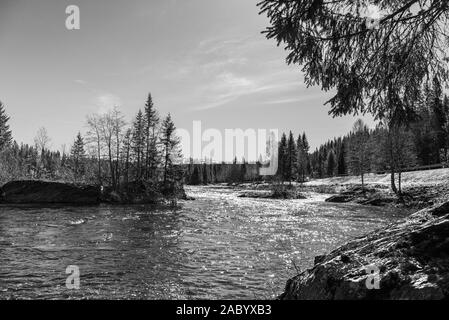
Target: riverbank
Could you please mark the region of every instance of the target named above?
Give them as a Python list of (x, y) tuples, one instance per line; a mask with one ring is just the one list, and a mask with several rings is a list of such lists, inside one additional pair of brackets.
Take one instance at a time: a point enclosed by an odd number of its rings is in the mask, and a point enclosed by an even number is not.
[(301, 273), (288, 281), (285, 290), (279, 299), (431, 299), (448, 299), (449, 292), (449, 201), (442, 204), (420, 211), (400, 222), (367, 234), (352, 241), (326, 255), (316, 257), (314, 267)]
[[(315, 257), (314, 266), (289, 280), (280, 299), (448, 299), (449, 293), (449, 169), (439, 169), (426, 171), (405, 173), (403, 179), (403, 194), (399, 198), (389, 190), (389, 175), (367, 175), (365, 191), (358, 183), (358, 177), (339, 177), (306, 182), (305, 188), (313, 188), (323, 186), (327, 188), (334, 188), (337, 194), (327, 199), (327, 202), (343, 203), (348, 202), (374, 206), (403, 207), (420, 210), (402, 221), (355, 239), (328, 254)], [(378, 280), (378, 286), (373, 282)]]
[(414, 210), (418, 210), (449, 200), (449, 168), (432, 170), (403, 173), (402, 182), (402, 195), (398, 196), (390, 190), (390, 176), (386, 174), (366, 174), (364, 189), (361, 188), (360, 177), (354, 176), (336, 177), (312, 180), (304, 183), (297, 183), (271, 184), (266, 182), (238, 183), (227, 185), (240, 193), (240, 197), (282, 199), (302, 199), (307, 198), (308, 193), (320, 193), (330, 195), (326, 202), (343, 203), (351, 203), (382, 207), (404, 208)]

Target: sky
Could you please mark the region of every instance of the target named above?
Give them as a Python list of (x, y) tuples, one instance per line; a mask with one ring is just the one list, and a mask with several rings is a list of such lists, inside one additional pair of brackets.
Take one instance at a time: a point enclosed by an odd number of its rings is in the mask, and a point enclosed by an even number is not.
[[(286, 51), (273, 40), (267, 40), (261, 32), (269, 25), (268, 17), (258, 14), (257, 0), (129, 0), (125, 1), (99, 0), (0, 0), (0, 100), (5, 104), (14, 138), (19, 142), (31, 143), (39, 128), (44, 126), (50, 135), (53, 149), (61, 149), (62, 144), (71, 145), (78, 131), (86, 132), (85, 119), (88, 114), (103, 112), (117, 104), (130, 122), (145, 101), (149, 91), (161, 116), (171, 113), (177, 127), (192, 131), (193, 121), (200, 121), (203, 129), (212, 128), (222, 131), (235, 128), (248, 129), (277, 129), (281, 132), (291, 130), (296, 134), (305, 131), (313, 149), (328, 139), (348, 133), (356, 118), (349, 116), (332, 119), (328, 114), (329, 107), (323, 104), (332, 96), (332, 92), (322, 92), (319, 87), (306, 87), (300, 65), (290, 66), (285, 63)], [(80, 10), (80, 30), (68, 30), (65, 23), (68, 16), (65, 11), (68, 5), (77, 5)], [(372, 127), (374, 121), (366, 119)]]

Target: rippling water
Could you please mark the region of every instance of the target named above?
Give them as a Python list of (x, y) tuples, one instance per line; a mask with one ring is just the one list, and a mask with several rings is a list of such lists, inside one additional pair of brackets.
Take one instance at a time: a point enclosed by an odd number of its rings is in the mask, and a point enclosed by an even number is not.
[[(51, 298), (132, 299), (187, 299), (208, 298), (213, 299), (272, 298), (281, 292), (287, 279), (296, 274), (296, 268), (304, 269), (312, 265), (314, 256), (328, 252), (352, 238), (402, 218), (405, 214), (372, 207), (343, 204), (323, 203), (324, 195), (316, 195), (306, 200), (277, 200), (238, 198), (236, 192), (226, 188), (190, 187), (187, 192), (197, 200), (182, 202), (178, 209), (164, 210), (141, 206), (55, 207), (48, 208), (36, 207), (0, 207), (0, 299), (27, 298), (47, 299)], [(79, 290), (70, 290), (65, 287), (67, 265), (77, 265), (80, 270), (81, 285)]]

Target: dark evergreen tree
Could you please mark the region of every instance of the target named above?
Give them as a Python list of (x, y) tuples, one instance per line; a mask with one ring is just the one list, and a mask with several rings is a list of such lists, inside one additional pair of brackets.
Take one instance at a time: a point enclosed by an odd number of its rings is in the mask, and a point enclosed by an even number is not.
[(127, 129), (123, 138), (123, 144), (121, 152), (121, 160), (124, 164), (123, 175), (125, 183), (128, 184), (130, 175), (131, 154), (132, 148), (132, 131), (131, 129)]
[(70, 158), (71, 167), (75, 183), (76, 182), (80, 179), (79, 178), (83, 176), (85, 172), (85, 160), (86, 158), (84, 146), (84, 142), (83, 137), (82, 138), (80, 131), (77, 135), (77, 136), (71, 149), (71, 153)]
[(286, 133), (283, 133), (278, 147), (278, 169), (277, 174), (279, 178), (284, 182), (287, 170), (286, 165), (287, 167), (287, 138), (285, 134)]
[(1, 151), (7, 148), (11, 145), (12, 141), (12, 134), (8, 124), (9, 119), (10, 119), (6, 114), (5, 108), (2, 102), (0, 100), (0, 151)]
[[(319, 1), (299, 0), (295, 1), (275, 0), (264, 0), (259, 3), (262, 13), (267, 14), (271, 24), (265, 31), (267, 38), (274, 39), (288, 51), (287, 63), (301, 65), (307, 85), (320, 85), (323, 90), (335, 89), (335, 95), (328, 102), (331, 107), (330, 114), (334, 116), (371, 112), (376, 119), (383, 120), (391, 112), (402, 115), (397, 120), (407, 122), (416, 117), (415, 103), (420, 97), (424, 84), (429, 82), (432, 76), (436, 76), (439, 81), (447, 82), (449, 70), (446, 55), (449, 44), (441, 39), (447, 39), (447, 28), (448, 10), (447, 1), (415, 1), (393, 0), (361, 1), (346, 0), (336, 1)], [(374, 5), (384, 16), (375, 23), (363, 13), (370, 10)]]
[(369, 135), (369, 129), (360, 118), (354, 124), (352, 133), (350, 137), (348, 154), (349, 160), (349, 164), (351, 172), (356, 175), (360, 175), (361, 178), (362, 188), (364, 188), (364, 177), (365, 173), (369, 170), (369, 147), (368, 143)]
[(145, 142), (145, 120), (143, 114), (140, 109), (137, 114), (133, 124), (132, 143), (132, 147), (136, 169), (136, 175), (135, 177), (137, 181), (142, 180), (142, 169), (144, 160)]
[(339, 147), (338, 157), (337, 164), (337, 173), (338, 175), (342, 175), (346, 174), (346, 152), (345, 148), (346, 146), (344, 141), (341, 141), (341, 143)]
[(334, 151), (332, 149), (328, 152), (327, 161), (327, 176), (331, 177), (334, 176), (335, 168), (336, 164), (335, 157), (336, 159)]
[(291, 181), (295, 178), (295, 174), (297, 161), (297, 156), (296, 145), (295, 140), (293, 136), (293, 134), (290, 130), (287, 145), (287, 152), (286, 165), (285, 176), (284, 174), (285, 179), (291, 183)]
[(157, 112), (154, 106), (151, 94), (149, 94), (145, 105), (145, 131), (146, 141), (145, 164), (145, 175), (146, 179), (152, 178), (155, 176), (157, 167), (160, 161), (160, 156), (159, 151), (157, 145), (157, 127), (159, 123), (159, 117)]
[(163, 151), (163, 178), (164, 184), (168, 182), (173, 182), (176, 178), (176, 174), (174, 166), (175, 162), (178, 161), (181, 156), (181, 153), (179, 149), (180, 141), (179, 137), (177, 137), (175, 132), (176, 128), (173, 122), (169, 113), (165, 119), (162, 124), (161, 131), (161, 144)]

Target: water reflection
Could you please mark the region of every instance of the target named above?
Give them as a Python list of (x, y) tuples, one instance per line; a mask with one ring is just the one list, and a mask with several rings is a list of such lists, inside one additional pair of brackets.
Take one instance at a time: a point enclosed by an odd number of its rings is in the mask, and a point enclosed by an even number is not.
[[(191, 298), (234, 299), (270, 298), (282, 291), (286, 280), (297, 272), (296, 268), (309, 268), (314, 256), (329, 251), (351, 238), (401, 218), (405, 214), (377, 208), (324, 203), (320, 194), (306, 200), (291, 201), (239, 198), (234, 191), (224, 188), (191, 187), (188, 192), (198, 200), (181, 203), (180, 209), (165, 210), (142, 206), (120, 207), (55, 207), (51, 208), (25, 207), (16, 208), (0, 207), (0, 298), (55, 298), (168, 299)], [(79, 265), (81, 276), (81, 289), (77, 291), (65, 289), (65, 270), (68, 265)]]

